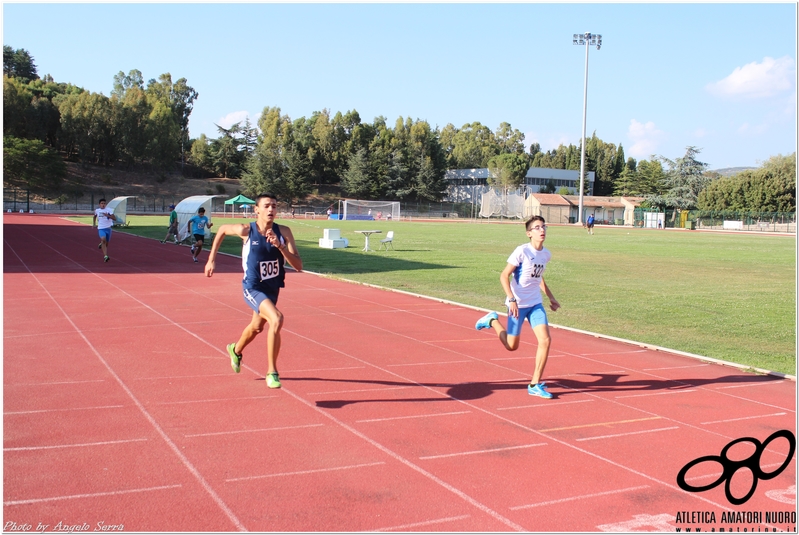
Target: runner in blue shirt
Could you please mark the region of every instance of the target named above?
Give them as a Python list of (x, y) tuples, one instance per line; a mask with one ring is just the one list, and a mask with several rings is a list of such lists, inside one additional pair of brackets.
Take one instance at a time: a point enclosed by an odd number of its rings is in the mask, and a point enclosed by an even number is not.
[(212, 277), (215, 267), (215, 257), (226, 235), (235, 235), (242, 239), (243, 294), (245, 302), (253, 311), (252, 319), (242, 333), (238, 341), (227, 345), (227, 349), (233, 370), (239, 374), (243, 350), (263, 329), (268, 322), (267, 341), (268, 368), (265, 382), (269, 388), (280, 388), (281, 384), (276, 364), (281, 344), (280, 332), (283, 324), (283, 315), (276, 307), (280, 288), (284, 287), (285, 270), (283, 261), (287, 261), (295, 269), (300, 272), (303, 266), (290, 227), (273, 223), (277, 212), (277, 200), (272, 193), (262, 193), (255, 198), (254, 210), (257, 218), (255, 222), (247, 224), (227, 224), (220, 227), (213, 242), (205, 268), (206, 277)]
[(187, 224), (187, 232), (194, 235), (195, 242), (191, 248), (191, 252), (193, 260), (196, 264), (198, 261), (197, 257), (198, 257), (202, 250), (205, 234), (205, 228), (211, 228), (213, 225), (205, 215), (205, 209), (201, 206), (198, 210), (198, 214), (192, 217)]

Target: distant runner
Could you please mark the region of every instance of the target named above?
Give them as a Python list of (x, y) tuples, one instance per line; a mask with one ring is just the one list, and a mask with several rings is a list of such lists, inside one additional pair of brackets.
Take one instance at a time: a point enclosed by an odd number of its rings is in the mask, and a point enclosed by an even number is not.
[(102, 250), (104, 257), (104, 262), (108, 262), (110, 258), (108, 254), (108, 246), (111, 236), (111, 229), (117, 218), (110, 209), (106, 208), (106, 199), (99, 199), (99, 208), (96, 209), (93, 218), (93, 227), (97, 228), (99, 233), (100, 241), (98, 248)]

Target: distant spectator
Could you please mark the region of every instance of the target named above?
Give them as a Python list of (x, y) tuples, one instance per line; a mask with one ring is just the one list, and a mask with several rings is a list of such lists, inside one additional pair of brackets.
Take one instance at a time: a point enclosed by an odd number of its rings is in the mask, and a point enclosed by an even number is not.
[(175, 209), (176, 208), (174, 204), (171, 204), (169, 207), (171, 211), (169, 221), (168, 231), (165, 237), (161, 242), (163, 244), (169, 240), (170, 236), (173, 236), (176, 246), (179, 242), (177, 237), (178, 233), (178, 215)]

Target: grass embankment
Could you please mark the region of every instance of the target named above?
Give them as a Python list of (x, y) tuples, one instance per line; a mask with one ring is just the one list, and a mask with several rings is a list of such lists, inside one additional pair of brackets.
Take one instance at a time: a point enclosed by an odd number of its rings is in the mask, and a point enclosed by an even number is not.
[[(576, 227), (550, 226), (545, 246), (554, 254), (544, 277), (563, 308), (548, 315), (553, 323), (790, 374), (796, 374), (796, 328), (795, 239), (772, 236), (611, 228), (597, 228), (593, 237)], [(512, 249), (527, 240), (522, 224), (327, 221), (323, 220), (296, 219), (278, 221), (291, 226), (307, 270), (495, 310), (504, 310), (499, 276)], [(395, 230), (394, 250), (362, 253), (364, 237), (353, 231), (365, 229)], [(128, 232), (162, 240), (166, 227), (166, 217), (132, 217)], [(347, 249), (328, 250), (317, 247), (323, 228), (337, 228), (351, 241)], [(222, 250), (240, 256), (240, 240), (227, 239)], [(215, 218), (215, 225), (248, 220)], [(371, 237), (371, 246), (377, 248), (381, 234)]]

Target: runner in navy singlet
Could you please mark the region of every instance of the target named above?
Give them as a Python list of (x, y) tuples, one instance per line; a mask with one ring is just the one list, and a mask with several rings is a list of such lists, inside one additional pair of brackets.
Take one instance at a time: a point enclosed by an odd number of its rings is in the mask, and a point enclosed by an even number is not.
[(297, 271), (302, 271), (302, 263), (290, 227), (275, 224), (274, 220), (277, 213), (277, 201), (272, 193), (264, 193), (256, 196), (254, 208), (257, 221), (247, 224), (227, 224), (220, 227), (213, 242), (205, 270), (206, 276), (212, 277), (215, 267), (215, 257), (226, 235), (235, 235), (242, 239), (243, 294), (245, 302), (254, 310), (251, 321), (242, 333), (238, 341), (227, 345), (227, 349), (233, 370), (239, 374), (243, 350), (263, 329), (268, 322), (267, 341), (268, 370), (265, 381), (270, 388), (280, 388), (281, 384), (276, 364), (280, 348), (280, 333), (283, 323), (283, 315), (276, 307), (280, 289), (285, 285), (285, 260)]

